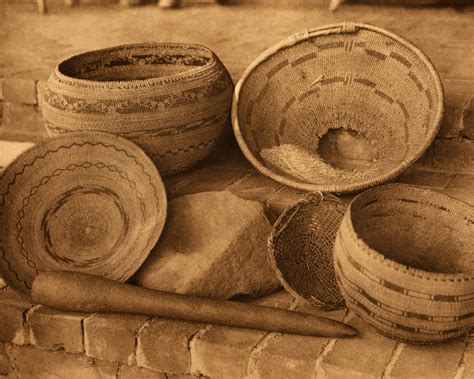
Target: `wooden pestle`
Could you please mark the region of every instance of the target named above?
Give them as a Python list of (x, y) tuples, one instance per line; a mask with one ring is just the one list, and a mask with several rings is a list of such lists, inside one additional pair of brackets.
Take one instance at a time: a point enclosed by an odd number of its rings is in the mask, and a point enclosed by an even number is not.
[(350, 326), (341, 322), (304, 313), (230, 301), (171, 293), (144, 288), (118, 282), (93, 275), (76, 272), (60, 271), (40, 273), (33, 282), (32, 291), (32, 297), (34, 301), (48, 307), (66, 311), (135, 313), (160, 317), (215, 324), (264, 330), (284, 333), (330, 337), (344, 337), (356, 335), (358, 331)]

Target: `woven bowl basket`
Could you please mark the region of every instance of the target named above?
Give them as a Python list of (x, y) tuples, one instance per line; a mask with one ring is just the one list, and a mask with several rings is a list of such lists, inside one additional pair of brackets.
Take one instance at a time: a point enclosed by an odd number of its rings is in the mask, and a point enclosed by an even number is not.
[[(416, 47), (404, 39), (381, 28), (361, 23), (342, 23), (322, 27), (294, 35), (266, 51), (249, 66), (236, 86), (232, 114), (234, 132), (240, 147), (247, 158), (261, 173), (283, 184), (299, 189), (310, 191), (348, 192), (358, 190), (393, 179), (419, 158), (434, 139), (439, 128), (443, 110), (443, 92), (439, 76), (429, 59)], [(361, 151), (353, 147), (354, 141), (359, 143)]]
[(168, 175), (189, 168), (206, 157), (226, 134), (228, 126), (233, 88), (233, 83), (228, 72), (216, 55), (205, 46), (171, 43), (148, 43), (119, 46), (75, 55), (61, 62), (50, 75), (44, 97), (43, 114), (47, 130), (53, 135), (78, 130), (101, 131), (120, 135), (136, 143), (147, 153), (157, 166), (161, 175)]
[(325, 310), (331, 310), (340, 308), (344, 306), (344, 300), (337, 285), (334, 271), (333, 256), (333, 248), (336, 235), (346, 209), (346, 205), (336, 197), (328, 194), (310, 193), (302, 200), (285, 211), (274, 224), (271, 235), (268, 242), (270, 263), (280, 281), (288, 292), (307, 303)]
[(344, 217), (335, 242), (334, 257), (337, 278), (348, 307), (383, 334), (410, 343), (432, 343), (447, 340), (467, 333), (474, 323), (474, 208), (465, 203), (438, 192), (411, 186), (394, 184), (380, 187), (366, 191), (354, 199)]
[(78, 132), (47, 139), (21, 154), (7, 167), (0, 179), (0, 275), (13, 288), (29, 294), (33, 280), (40, 272), (62, 270), (83, 272), (106, 277), (118, 281), (125, 281), (139, 268), (157, 241), (165, 224), (167, 205), (165, 188), (154, 164), (139, 147), (125, 139), (111, 134), (92, 132)]

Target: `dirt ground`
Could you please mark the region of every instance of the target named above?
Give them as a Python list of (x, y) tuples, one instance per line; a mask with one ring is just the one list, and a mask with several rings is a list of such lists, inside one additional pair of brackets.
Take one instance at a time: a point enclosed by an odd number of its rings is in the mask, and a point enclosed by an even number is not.
[(47, 15), (39, 14), (34, 3), (0, 3), (0, 18), (2, 22), (0, 38), (0, 76), (24, 77), (37, 80), (44, 80), (59, 60), (67, 55), (81, 51), (134, 42), (192, 42), (206, 45), (214, 50), (228, 68), (236, 81), (245, 68), (264, 50), (293, 33), (330, 23), (349, 20), (363, 21), (388, 29), (405, 37), (420, 47), (433, 61), (443, 79), (458, 79), (474, 86), (474, 7), (469, 7), (462, 10), (447, 7), (427, 8), (413, 8), (344, 4), (332, 13), (320, 2), (313, 6), (284, 7), (259, 6), (247, 2), (243, 4), (189, 6), (176, 10), (163, 10), (152, 4), (123, 9), (116, 4), (83, 4), (72, 9), (54, 0)]

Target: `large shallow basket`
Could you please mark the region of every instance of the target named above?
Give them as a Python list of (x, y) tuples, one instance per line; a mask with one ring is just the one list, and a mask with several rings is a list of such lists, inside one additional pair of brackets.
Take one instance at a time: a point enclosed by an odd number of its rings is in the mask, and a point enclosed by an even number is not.
[(50, 75), (44, 97), (43, 114), (46, 126), (50, 134), (82, 130), (101, 131), (120, 135), (138, 144), (154, 161), (163, 176), (178, 172), (194, 165), (208, 155), (223, 137), (228, 127), (233, 85), (230, 75), (216, 55), (205, 46), (171, 43), (148, 43), (119, 46), (75, 55), (61, 62)]
[(443, 110), (443, 93), (439, 76), (429, 59), (415, 46), (401, 37), (378, 27), (360, 23), (342, 23), (322, 27), (294, 35), (266, 51), (249, 66), (236, 86), (232, 112), (233, 128), (241, 150), (258, 171), (283, 184), (303, 190), (346, 192), (358, 190), (393, 179), (419, 158), (434, 139), (439, 128)]
[(78, 132), (47, 139), (18, 156), (6, 169), (0, 179), (0, 274), (12, 288), (28, 293), (34, 279), (39, 272), (57, 270), (79, 271), (97, 275), (124, 282), (139, 268), (157, 241), (165, 224), (167, 205), (165, 188), (154, 164), (139, 147), (125, 139), (111, 134), (92, 132)]
[(269, 241), (269, 257), (270, 263), (277, 276), (287, 291), (296, 297), (316, 307), (327, 310), (337, 309), (344, 306), (344, 300), (337, 285), (334, 271), (333, 258), (333, 248), (336, 235), (346, 209), (346, 205), (334, 196), (327, 194), (323, 196), (321, 193), (310, 193), (302, 200), (285, 211), (274, 224)]
[(345, 215), (336, 239), (334, 257), (337, 277), (348, 307), (354, 311), (380, 332), (390, 337), (412, 343), (427, 343), (443, 341), (465, 334), (474, 324), (474, 208), (465, 203), (438, 192), (406, 185), (386, 185), (366, 191), (354, 199)]

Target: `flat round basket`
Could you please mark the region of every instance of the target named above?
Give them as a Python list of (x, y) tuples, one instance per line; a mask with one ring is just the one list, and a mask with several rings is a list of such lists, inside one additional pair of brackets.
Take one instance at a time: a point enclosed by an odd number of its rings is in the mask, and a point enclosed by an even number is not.
[(321, 193), (310, 193), (305, 198), (284, 212), (274, 225), (269, 242), (269, 259), (272, 267), (286, 290), (296, 297), (312, 305), (325, 310), (337, 309), (344, 306), (344, 300), (337, 285), (334, 271), (333, 258), (333, 248), (336, 235), (346, 209), (346, 205), (334, 196), (327, 194), (323, 196)]
[(0, 181), (0, 274), (12, 288), (28, 293), (33, 280), (39, 272), (58, 270), (79, 271), (98, 275), (123, 282), (137, 270), (159, 238), (165, 222), (167, 205), (165, 188), (153, 163), (139, 147), (120, 137), (103, 133), (77, 132), (45, 140), (22, 154), (7, 167)]
[(404, 39), (381, 28), (361, 23), (341, 23), (322, 27), (294, 35), (266, 51), (249, 66), (236, 86), (232, 112), (233, 129), (241, 150), (259, 172), (283, 184), (299, 189), (310, 191), (350, 192), (379, 184), (394, 178), (421, 157), (436, 136), (443, 111), (443, 90), (438, 74), (429, 59), (416, 47)]
[(444, 341), (467, 333), (474, 325), (474, 223), (474, 207), (441, 193), (408, 185), (392, 184), (368, 190), (354, 199), (345, 215), (336, 239), (334, 250), (334, 258), (337, 277), (348, 307), (376, 328), (379, 332), (392, 338), (411, 343), (425, 344)]
[(230, 131), (229, 123), (233, 86), (231, 77), (217, 56), (209, 49), (201, 45), (170, 43), (145, 43), (118, 46), (75, 55), (59, 63), (49, 78), (44, 96), (43, 115), (48, 132), (52, 135), (78, 130), (101, 131), (120, 135), (136, 143), (150, 156), (163, 176), (175, 173), (191, 167), (208, 156), (219, 143)]

